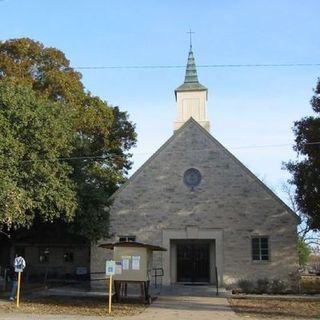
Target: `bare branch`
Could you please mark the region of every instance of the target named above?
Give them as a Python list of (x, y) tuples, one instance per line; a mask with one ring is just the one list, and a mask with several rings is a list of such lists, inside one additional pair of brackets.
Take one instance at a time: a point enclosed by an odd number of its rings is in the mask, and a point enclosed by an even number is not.
[(1, 230), (0, 229), (0, 234), (2, 234), (6, 236), (8, 238), (10, 238), (10, 234), (7, 233)]

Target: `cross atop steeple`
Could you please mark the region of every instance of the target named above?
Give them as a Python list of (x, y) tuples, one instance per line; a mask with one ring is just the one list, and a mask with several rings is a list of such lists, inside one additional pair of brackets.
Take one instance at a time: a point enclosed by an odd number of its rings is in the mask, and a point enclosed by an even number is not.
[(189, 33), (190, 37), (190, 48), (192, 48), (192, 34), (194, 33), (196, 33), (191, 30), (191, 29), (186, 33)]

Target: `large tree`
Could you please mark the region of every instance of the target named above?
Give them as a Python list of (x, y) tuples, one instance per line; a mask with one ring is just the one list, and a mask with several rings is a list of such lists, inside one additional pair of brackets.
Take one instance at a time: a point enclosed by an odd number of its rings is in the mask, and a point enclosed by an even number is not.
[(317, 85), (314, 91), (314, 95), (311, 100), (311, 105), (315, 115), (305, 117), (294, 123), (295, 144), (294, 149), (298, 154), (299, 160), (290, 162), (285, 165), (292, 175), (291, 183), (295, 185), (295, 200), (299, 211), (306, 215), (308, 227), (313, 230), (320, 230), (320, 79), (318, 79)]
[[(134, 126), (128, 119), (127, 113), (110, 105), (86, 91), (81, 81), (81, 74), (74, 70), (62, 52), (54, 48), (46, 48), (40, 43), (27, 38), (23, 38), (0, 42), (0, 82), (10, 82), (15, 85), (26, 86), (32, 89), (35, 95), (42, 99), (56, 103), (62, 115), (66, 114), (69, 123), (69, 127), (73, 134), (70, 152), (56, 154), (60, 164), (70, 168), (67, 178), (71, 179), (76, 197), (76, 205), (74, 219), (70, 227), (73, 231), (94, 240), (106, 235), (108, 230), (108, 198), (125, 179), (127, 173), (131, 166), (129, 149), (135, 144), (136, 138)], [(45, 210), (38, 210), (38, 215), (48, 220), (59, 218), (56, 213)], [(50, 162), (44, 162), (49, 166)], [(64, 197), (63, 191), (60, 196)]]
[(71, 155), (73, 134), (69, 124), (70, 114), (58, 104), (36, 96), (31, 88), (2, 81), (0, 85), (0, 209), (0, 228), (14, 229), (23, 226), (30, 226), (38, 213), (44, 221), (50, 221), (57, 218), (69, 221), (73, 218), (77, 204), (75, 189), (75, 185), (70, 178), (72, 168), (64, 162), (59, 161), (59, 157)]

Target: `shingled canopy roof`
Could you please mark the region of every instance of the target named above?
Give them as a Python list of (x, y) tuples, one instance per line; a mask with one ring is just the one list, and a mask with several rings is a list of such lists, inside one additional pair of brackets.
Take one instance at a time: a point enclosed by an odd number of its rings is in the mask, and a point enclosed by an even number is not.
[(168, 250), (162, 247), (149, 244), (132, 241), (122, 241), (124, 242), (119, 242), (100, 244), (99, 247), (100, 247), (108, 249), (114, 249), (114, 247), (138, 247), (145, 248), (149, 249), (153, 251), (166, 251)]

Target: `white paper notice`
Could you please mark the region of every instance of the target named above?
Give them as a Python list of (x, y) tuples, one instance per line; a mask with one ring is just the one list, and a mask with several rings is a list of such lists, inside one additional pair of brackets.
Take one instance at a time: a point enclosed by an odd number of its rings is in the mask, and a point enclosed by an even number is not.
[(122, 262), (122, 269), (125, 270), (129, 270), (129, 259), (123, 259)]
[(140, 270), (140, 256), (132, 256), (132, 270)]
[(119, 275), (120, 274), (121, 276), (122, 272), (122, 262), (120, 261), (116, 261), (115, 264), (115, 274)]

